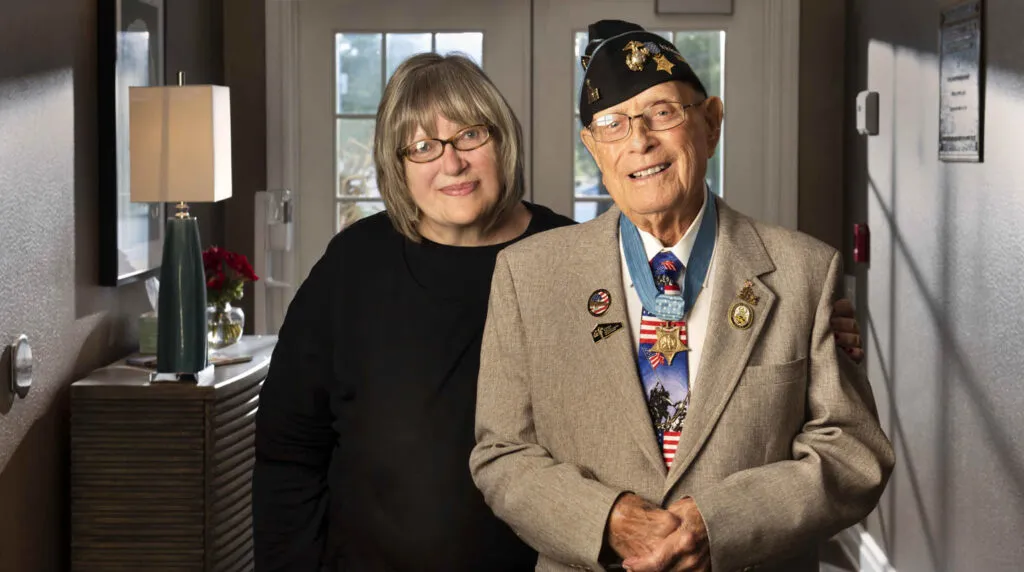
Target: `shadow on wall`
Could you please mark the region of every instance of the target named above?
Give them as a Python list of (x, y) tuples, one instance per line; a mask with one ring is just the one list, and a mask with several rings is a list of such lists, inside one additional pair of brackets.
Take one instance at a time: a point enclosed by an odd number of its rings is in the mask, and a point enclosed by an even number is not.
[[(1024, 463), (1015, 449), (1014, 438), (1000, 420), (993, 415), (996, 406), (983, 390), (986, 381), (976, 373), (967, 354), (956, 341), (956, 328), (940, 299), (949, 299), (949, 244), (943, 243), (940, 250), (943, 263), (943, 287), (938, 298), (929, 294), (927, 281), (905, 242), (892, 212), (885, 207), (885, 202), (875, 182), (869, 177), (869, 187), (885, 218), (892, 243), (889, 259), (894, 266), (897, 260), (909, 273), (921, 299), (925, 304), (939, 340), (943, 362), (939, 370), (939, 412), (937, 444), (939, 473), (938, 478), (939, 492), (950, 490), (949, 473), (951, 443), (949, 409), (947, 405), (953, 397), (952, 384), (955, 380), (959, 392), (970, 399), (971, 411), (981, 422), (990, 446), (995, 449), (1001, 470), (1008, 474), (1015, 489), (1007, 492), (1020, 498), (1024, 496)], [(903, 453), (898, 461), (905, 466), (932, 562), (933, 570), (943, 570), (948, 559), (950, 511), (946, 502), (941, 502), (932, 521), (928, 517), (927, 504), (921, 495), (918, 474), (911, 456), (912, 449), (907, 440), (895, 399), (890, 399), (890, 433)], [(878, 362), (889, 397), (897, 394), (895, 388), (897, 353), (893, 343), (887, 347), (882, 346), (876, 322), (868, 311), (867, 321), (874, 358)], [(883, 531), (886, 553), (893, 549), (896, 541), (895, 530)], [(886, 320), (889, 325), (888, 339), (893, 342), (898, 338), (895, 315)], [(949, 186), (943, 185), (943, 204), (948, 204)], [(948, 227), (948, 218), (952, 216), (951, 209), (945, 208), (944, 227)], [(895, 511), (895, 495), (891, 493), (889, 511)], [(934, 526), (940, 530), (938, 542), (930, 532)], [(947, 494), (940, 494), (939, 499), (947, 499)], [(886, 363), (885, 356), (890, 356), (891, 363)]]
[(0, 416), (6, 415), (12, 408), (16, 395), (10, 390), (11, 384), (11, 362), (13, 353), (10, 346), (4, 346), (0, 358)]
[(937, 157), (939, 72), (938, 39), (940, 4), (939, 0), (850, 0), (847, 102), (862, 88), (880, 92), (880, 135), (868, 139), (856, 135), (851, 104), (847, 116), (846, 201), (851, 223), (871, 220), (873, 265), (852, 267), (860, 282), (857, 304), (866, 317), (870, 369), (886, 428), (897, 449), (897, 469), (872, 521), (882, 528), (872, 530), (897, 570), (1017, 570), (1024, 553), (1018, 532), (1024, 524), (1024, 421), (1024, 387), (1019, 383), (1024, 360), (1017, 349), (1024, 327), (1019, 314), (1024, 294), (1024, 168), (1019, 151), (1024, 145), (1024, 49), (1019, 32), (1024, 20), (1019, 0), (988, 0), (985, 4), (985, 163), (940, 163)]
[[(64, 387), (55, 395), (53, 404), (32, 424), (0, 475), (0, 488), (3, 508), (0, 512), (0, 554), (0, 572), (51, 571), (68, 569), (68, 537), (66, 515), (68, 511), (67, 438), (68, 391)], [(59, 523), (60, 529), (54, 530), (39, 523)]]

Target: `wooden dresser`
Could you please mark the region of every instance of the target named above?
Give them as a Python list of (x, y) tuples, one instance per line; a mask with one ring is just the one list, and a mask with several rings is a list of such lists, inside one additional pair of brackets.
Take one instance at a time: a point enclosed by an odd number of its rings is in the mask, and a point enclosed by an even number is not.
[(217, 352), (222, 356), (252, 355), (252, 362), (216, 367), (214, 381), (206, 385), (184, 384), (149, 384), (147, 371), (117, 362), (71, 385), (70, 462), (71, 508), (71, 568), (72, 572), (157, 571), (207, 571), (230, 572), (252, 570), (251, 474), (254, 463), (254, 422), (260, 388), (267, 374), (276, 336), (244, 336), (240, 342)]

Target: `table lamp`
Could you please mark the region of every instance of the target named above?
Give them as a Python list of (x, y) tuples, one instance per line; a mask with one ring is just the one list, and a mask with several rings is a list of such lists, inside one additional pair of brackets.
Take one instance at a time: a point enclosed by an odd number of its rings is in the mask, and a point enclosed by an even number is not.
[(155, 382), (204, 382), (213, 377), (213, 367), (207, 363), (206, 284), (197, 219), (189, 214), (188, 202), (214, 202), (230, 198), (232, 190), (230, 114), (229, 87), (208, 85), (184, 85), (184, 74), (179, 71), (178, 86), (132, 87), (129, 93), (130, 198), (132, 202), (177, 202), (176, 212), (167, 219), (160, 274), (157, 335), (157, 367), (150, 379)]

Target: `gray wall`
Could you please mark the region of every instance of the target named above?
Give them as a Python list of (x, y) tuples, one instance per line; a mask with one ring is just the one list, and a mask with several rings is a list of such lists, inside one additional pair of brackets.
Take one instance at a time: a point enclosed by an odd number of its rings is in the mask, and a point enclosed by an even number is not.
[(1024, 332), (1024, 79), (1024, 5), (1018, 0), (986, 1), (985, 161), (980, 164), (944, 163), (937, 160), (939, 78), (937, 56), (939, 0), (852, 0), (848, 9), (847, 101), (850, 111), (857, 90), (870, 89), (880, 93), (880, 135), (864, 139), (854, 134), (852, 114), (847, 116), (847, 223), (867, 220), (873, 236), (871, 268), (859, 267), (861, 320), (868, 325), (868, 364), (885, 426), (897, 449), (897, 466), (886, 493), (869, 525), (898, 571), (1018, 571), (1024, 558), (1024, 409), (1024, 354), (1019, 348)]
[[(19, 332), (31, 338), (35, 357), (35, 385), (26, 400), (13, 400), (7, 391), (8, 374), (0, 373), (0, 572), (65, 570), (68, 553), (68, 459), (67, 386), (81, 375), (130, 351), (136, 343), (135, 318), (148, 308), (141, 283), (114, 289), (97, 286), (97, 232), (96, 7), (95, 0), (34, 0), (30, 2), (4, 1), (0, 23), (0, 166), (0, 344), (7, 346)], [(185, 68), (191, 82), (219, 80), (222, 67), (221, 0), (174, 0), (168, 10), (168, 71)], [(218, 207), (200, 207), (206, 241), (214, 238)], [(0, 372), (5, 372), (10, 359), (5, 353)]]
[(844, 71), (845, 53), (846, 0), (810, 0), (802, 3), (800, 29), (799, 135), (798, 212), (798, 229), (838, 249), (843, 248), (844, 138), (845, 79)]
[[(266, 75), (265, 53), (266, 37), (266, 18), (263, 3), (250, 0), (222, 0), (224, 17), (224, 80), (231, 89), (232, 119), (233, 196), (224, 206), (224, 246), (245, 256), (254, 263), (254, 193), (267, 188)], [(245, 287), (245, 295), (240, 305), (247, 317), (245, 328), (246, 333), (253, 332), (253, 286), (249, 282)]]

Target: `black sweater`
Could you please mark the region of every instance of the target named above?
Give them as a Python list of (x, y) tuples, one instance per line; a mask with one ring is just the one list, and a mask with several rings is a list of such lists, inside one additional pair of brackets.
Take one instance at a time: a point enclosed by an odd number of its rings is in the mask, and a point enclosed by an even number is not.
[[(291, 302), (262, 392), (256, 419), (256, 462), (253, 485), (254, 546), (257, 572), (338, 570), (375, 571), (532, 571), (536, 554), (490, 511), (471, 479), (467, 461), (474, 442), (474, 419), (479, 356), (491, 279), (497, 253), (510, 243), (485, 247), (450, 247), (426, 241), (416, 244), (396, 232), (383, 212), (359, 221), (335, 237)], [(516, 239), (574, 222), (538, 205), (526, 204), (533, 216), (525, 233)]]

